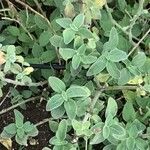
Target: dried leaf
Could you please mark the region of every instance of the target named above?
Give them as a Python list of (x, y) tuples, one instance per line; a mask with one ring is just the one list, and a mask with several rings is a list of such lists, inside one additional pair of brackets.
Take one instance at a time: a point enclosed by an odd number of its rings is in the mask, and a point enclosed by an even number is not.
[(3, 139), (5, 138), (0, 138), (0, 143), (9, 150), (13, 149), (12, 148), (12, 140), (10, 138), (6, 139), (7, 138)]
[(0, 65), (4, 64), (6, 62), (5, 58), (5, 54), (1, 51), (0, 52)]

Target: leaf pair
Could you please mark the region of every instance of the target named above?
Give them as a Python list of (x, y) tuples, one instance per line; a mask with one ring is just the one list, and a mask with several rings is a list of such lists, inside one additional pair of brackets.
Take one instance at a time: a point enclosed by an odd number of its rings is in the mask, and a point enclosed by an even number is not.
[(68, 59), (72, 58), (72, 66), (75, 71), (79, 66), (81, 63), (85, 64), (87, 65), (92, 63), (96, 61), (97, 58), (95, 56), (89, 55), (85, 55), (86, 47), (84, 43), (83, 45), (82, 45), (76, 50), (68, 48), (60, 48), (59, 52), (62, 57), (63, 57), (63, 59), (67, 61)]
[(55, 77), (49, 77), (49, 83), (51, 87), (57, 94), (56, 94), (49, 99), (46, 106), (46, 110), (49, 111), (54, 111), (61, 106), (65, 106), (64, 107), (69, 118), (70, 119), (71, 119), (75, 118), (77, 110), (77, 106), (75, 101), (72, 99), (77, 98), (85, 98), (89, 97), (91, 93), (90, 92), (88, 88), (84, 86), (72, 86), (66, 90), (66, 86), (63, 81)]

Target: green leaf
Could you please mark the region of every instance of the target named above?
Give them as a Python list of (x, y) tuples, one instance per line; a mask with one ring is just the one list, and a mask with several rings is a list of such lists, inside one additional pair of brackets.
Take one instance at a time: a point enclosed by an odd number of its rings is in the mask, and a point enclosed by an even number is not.
[(20, 139), (24, 139), (23, 138), (25, 134), (24, 129), (22, 128), (18, 128), (17, 130), (17, 134)]
[(145, 64), (146, 60), (146, 56), (144, 52), (140, 52), (134, 57), (133, 58), (132, 63), (134, 66), (141, 67)]
[(150, 84), (145, 84), (143, 87), (143, 88), (145, 91), (150, 92)]
[(51, 86), (52, 89), (56, 92), (61, 93), (61, 92), (66, 90), (66, 86), (63, 81), (56, 77), (52, 76), (50, 77), (49, 77), (48, 81), (50, 86)]
[(113, 48), (117, 47), (118, 43), (119, 38), (118, 40), (118, 34), (116, 28), (112, 27), (111, 31), (110, 32), (109, 39), (108, 43), (109, 41), (109, 46), (110, 44), (112, 48)]
[(72, 66), (74, 70), (78, 69), (81, 62), (81, 58), (79, 54), (78, 56), (77, 54), (73, 56), (72, 61)]
[(82, 29), (78, 29), (80, 30), (76, 33), (79, 35), (84, 38), (88, 39), (89, 38), (94, 38), (93, 34), (92, 33), (89, 29), (85, 28), (80, 28)]
[(63, 97), (59, 94), (57, 94), (53, 96), (48, 100), (46, 107), (46, 111), (51, 111), (57, 108), (62, 105), (64, 101)]
[(16, 124), (14, 123), (9, 124), (8, 126), (4, 127), (4, 130), (9, 134), (15, 135), (17, 130)]
[(37, 26), (41, 29), (46, 29), (44, 30), (48, 29), (48, 25), (49, 26), (45, 19), (38, 15), (35, 15), (34, 20)]
[(20, 31), (17, 27), (13, 26), (9, 26), (7, 29), (10, 34), (14, 36), (19, 36), (20, 32)]
[(134, 149), (135, 147), (135, 139), (133, 137), (129, 137), (128, 139), (127, 137), (126, 144), (128, 149)]
[(15, 108), (14, 112), (15, 116), (15, 123), (18, 129), (19, 128), (23, 127), (24, 116), (17, 110)]
[(75, 131), (83, 129), (82, 128), (82, 123), (74, 119), (73, 118), (72, 123), (73, 128)]
[(15, 141), (20, 145), (28, 146), (27, 141), (28, 140), (28, 136), (24, 136), (23, 138), (19, 138), (19, 136), (17, 134), (15, 137)]
[(33, 130), (34, 126), (33, 124), (32, 124), (28, 121), (24, 123), (23, 127), (25, 132), (31, 132)]
[(61, 27), (65, 28), (69, 28), (71, 23), (72, 23), (72, 20), (69, 18), (58, 18), (60, 19), (56, 19), (56, 21)]
[(64, 43), (67, 44), (69, 44), (75, 37), (75, 31), (71, 30), (73, 29), (67, 28), (63, 31), (63, 33)]
[(94, 63), (97, 59), (97, 57), (90, 55), (86, 56), (82, 56), (81, 59), (82, 62), (87, 65)]
[(62, 41), (63, 43), (63, 38), (61, 36), (55, 35), (50, 38), (50, 43), (55, 47), (61, 47)]
[(36, 43), (35, 42), (32, 49), (32, 53), (34, 57), (40, 57), (42, 55), (43, 51), (44, 51), (42, 47)]
[(84, 14), (81, 14), (77, 15), (73, 21), (73, 25), (75, 25), (78, 29), (84, 24), (84, 20), (85, 18)]
[[(10, 45), (7, 47), (7, 51), (6, 60), (8, 60), (13, 63), (16, 61), (16, 53), (15, 55), (16, 49), (14, 45)], [(6, 63), (7, 63), (7, 62), (6, 61)]]
[(58, 122), (50, 120), (49, 123), (49, 127), (52, 132), (56, 132), (58, 129), (58, 124), (59, 126)]
[(90, 144), (93, 145), (97, 144), (102, 143), (105, 139), (103, 136), (102, 132), (98, 132), (100, 133), (96, 133), (94, 137), (91, 139)]
[(136, 117), (136, 113), (133, 106), (132, 102), (128, 102), (130, 101), (126, 102), (126, 104), (124, 106), (122, 114), (123, 118), (126, 122), (133, 121), (134, 121)]
[(39, 38), (39, 43), (41, 47), (42, 45), (42, 47), (47, 45), (50, 41), (51, 36), (52, 36), (51, 32), (47, 31), (43, 31), (45, 32), (42, 32)]
[(109, 116), (111, 114), (113, 118), (117, 113), (118, 109), (118, 107), (116, 101), (112, 98), (110, 97), (108, 100), (107, 109), (106, 107), (105, 117)]
[(67, 89), (66, 93), (69, 98), (83, 97), (86, 98), (90, 96), (91, 94), (90, 90), (86, 87), (84, 86), (74, 86), (76, 85), (72, 86), (68, 89)]
[(123, 85), (127, 83), (130, 79), (131, 75), (129, 71), (125, 68), (123, 68), (120, 72), (120, 76), (118, 80), (118, 84), (121, 85)]
[(107, 60), (102, 56), (98, 58), (96, 62), (92, 64), (87, 73), (87, 76), (97, 75), (98, 74), (105, 69), (107, 61)]
[(58, 129), (56, 133), (56, 137), (60, 140), (62, 141), (66, 138), (67, 128), (67, 121), (66, 120), (62, 120), (59, 124)]
[(71, 99), (69, 100), (65, 102), (64, 101), (64, 105), (68, 118), (71, 120), (75, 118), (77, 110), (77, 106), (75, 101)]
[(63, 105), (62, 105), (57, 108), (52, 110), (51, 113), (51, 114), (54, 119), (58, 119), (62, 117), (65, 113), (65, 110)]
[(71, 58), (76, 54), (76, 51), (74, 49), (66, 48), (60, 48), (59, 51), (60, 54), (65, 61), (66, 61)]
[(106, 68), (108, 72), (110, 75), (111, 76), (116, 79), (118, 79), (120, 74), (120, 72), (116, 64), (110, 61), (107, 61)]
[(103, 128), (103, 135), (104, 139), (107, 139), (109, 137), (110, 133), (110, 128), (109, 127), (105, 125)]
[(127, 56), (126, 52), (120, 50), (116, 48), (116, 49), (111, 50), (108, 55), (107, 59), (113, 62), (117, 62), (121, 61), (126, 60), (128, 56)]
[(126, 6), (127, 8), (127, 4), (126, 0), (118, 0), (118, 4), (119, 8), (122, 12), (125, 12)]

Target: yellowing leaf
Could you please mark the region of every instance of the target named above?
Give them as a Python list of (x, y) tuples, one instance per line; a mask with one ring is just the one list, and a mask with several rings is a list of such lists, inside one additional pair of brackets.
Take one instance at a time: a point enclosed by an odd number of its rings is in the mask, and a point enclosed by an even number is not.
[(24, 62), (24, 58), (21, 56), (16, 56), (17, 62), (22, 63)]
[(139, 84), (143, 83), (143, 78), (140, 76), (136, 76), (136, 77), (132, 79), (127, 83), (130, 84)]
[(96, 76), (96, 77), (99, 82), (103, 82), (104, 83), (109, 79), (110, 75), (108, 74), (103, 74), (105, 73), (102, 74), (101, 72), (100, 74)]
[(1, 50), (0, 53), (0, 65), (4, 64), (6, 60), (5, 59), (5, 55)]
[(9, 137), (8, 139), (0, 138), (0, 143), (9, 150), (13, 149), (12, 148), (12, 141)]
[(145, 96), (146, 95), (146, 91), (142, 90), (141, 88), (137, 88), (136, 93), (138, 94), (136, 95)]
[(102, 5), (103, 7), (106, 3), (106, 0), (95, 0), (94, 5), (98, 7), (98, 8), (102, 8)]
[(28, 67), (26, 68), (25, 68), (24, 72), (27, 76), (28, 75), (32, 72), (34, 71), (33, 67)]

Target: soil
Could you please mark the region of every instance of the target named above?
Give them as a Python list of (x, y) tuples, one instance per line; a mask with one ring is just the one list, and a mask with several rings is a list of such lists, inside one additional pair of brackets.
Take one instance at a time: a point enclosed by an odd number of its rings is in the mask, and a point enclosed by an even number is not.
[[(28, 120), (35, 124), (41, 121), (46, 118), (50, 117), (50, 115), (49, 113), (45, 111), (45, 102), (39, 103), (37, 105), (37, 100), (34, 104), (34, 102), (29, 102), (31, 103), (26, 104), (27, 108), (26, 110), (21, 110), (23, 109), (19, 108), (16, 109), (23, 113), (24, 117), (25, 117), (25, 121), (29, 121)], [(42, 150), (43, 147), (48, 146), (49, 139), (53, 136), (50, 130), (49, 131), (49, 127), (48, 122), (37, 127), (39, 131), (39, 132), (38, 136), (31, 139), (27, 147), (24, 147), (20, 150)], [(14, 115), (13, 110), (0, 116), (0, 133), (2, 132), (3, 128), (9, 124), (10, 123), (14, 122)], [(1, 110), (10, 106), (10, 101), (8, 98), (0, 109)], [(20, 146), (13, 140), (13, 143), (12, 150), (19, 150)], [(1, 144), (0, 146), (0, 150), (6, 150)]]

